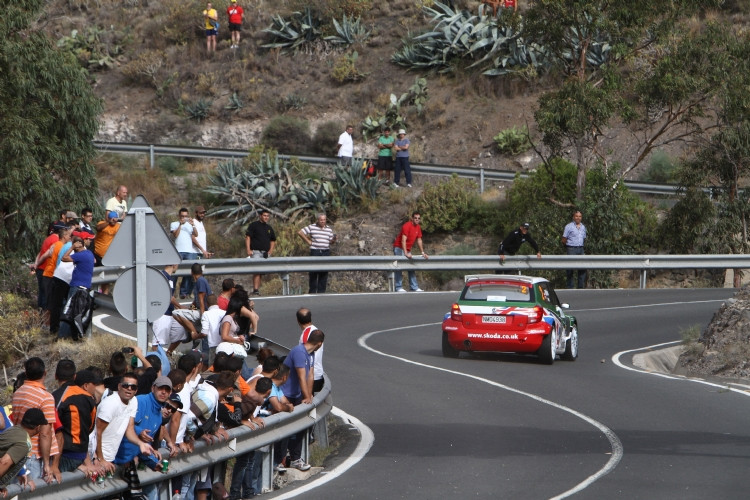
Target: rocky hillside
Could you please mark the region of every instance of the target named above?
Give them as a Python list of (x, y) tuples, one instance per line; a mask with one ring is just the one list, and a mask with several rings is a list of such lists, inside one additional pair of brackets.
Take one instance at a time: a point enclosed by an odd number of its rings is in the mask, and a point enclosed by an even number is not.
[(718, 310), (697, 341), (689, 343), (678, 361), (677, 367), (680, 372), (696, 376), (715, 376), (731, 379), (741, 379), (750, 380), (750, 285), (746, 285), (741, 289)]

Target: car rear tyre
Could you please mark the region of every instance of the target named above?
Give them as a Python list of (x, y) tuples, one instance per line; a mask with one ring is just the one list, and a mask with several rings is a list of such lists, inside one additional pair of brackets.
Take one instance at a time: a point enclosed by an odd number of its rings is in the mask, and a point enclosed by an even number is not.
[(570, 337), (566, 342), (566, 348), (562, 358), (568, 361), (573, 361), (577, 359), (578, 355), (578, 342), (577, 325), (571, 326)]
[(448, 341), (448, 334), (445, 332), (443, 332), (442, 341), (442, 353), (444, 357), (453, 358), (458, 358), (460, 353), (460, 352), (452, 347)]
[(544, 364), (550, 365), (554, 362), (556, 354), (555, 349), (555, 332), (554, 327), (551, 332), (544, 338), (539, 351), (539, 357), (540, 361)]

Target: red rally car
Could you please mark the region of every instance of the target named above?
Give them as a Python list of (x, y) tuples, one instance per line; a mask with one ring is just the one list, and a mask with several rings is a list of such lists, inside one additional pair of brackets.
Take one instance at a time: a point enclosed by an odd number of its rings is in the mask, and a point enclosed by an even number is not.
[(442, 352), (445, 357), (458, 357), (461, 352), (508, 352), (537, 354), (543, 363), (552, 364), (558, 355), (565, 360), (575, 360), (578, 355), (578, 325), (575, 317), (564, 313), (569, 304), (561, 304), (550, 282), (543, 278), (514, 275), (470, 275), (465, 277), (465, 285), (458, 299), (445, 316), (442, 325)]

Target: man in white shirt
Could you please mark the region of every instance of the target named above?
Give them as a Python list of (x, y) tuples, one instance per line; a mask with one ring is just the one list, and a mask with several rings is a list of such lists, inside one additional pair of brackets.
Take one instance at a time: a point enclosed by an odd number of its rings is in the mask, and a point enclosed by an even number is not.
[[(132, 373), (126, 373), (122, 377), (118, 385), (117, 395), (113, 395), (102, 400), (97, 409), (96, 428), (95, 464), (111, 472), (115, 471), (115, 466), (112, 462), (115, 458), (122, 440), (125, 435), (131, 417), (135, 416), (138, 408), (138, 404), (135, 398), (138, 380), (136, 375)], [(145, 453), (148, 450), (141, 450)]]
[[(193, 238), (198, 236), (198, 232), (194, 224), (194, 219), (190, 218), (188, 209), (183, 207), (178, 211), (179, 220), (170, 224), (170, 231), (175, 240), (175, 247), (180, 256), (183, 260), (196, 260), (198, 256), (193, 247)], [(192, 276), (184, 276), (180, 286), (180, 298), (184, 299), (192, 293), (194, 284)], [(173, 279), (176, 284), (176, 278)]]
[(118, 220), (121, 222), (128, 212), (127, 203), (128, 190), (126, 186), (120, 185), (117, 189), (115, 196), (107, 200), (105, 207), (106, 212), (115, 211), (118, 215)]
[(213, 253), (207, 251), (207, 238), (204, 223), (203, 221), (207, 211), (202, 205), (195, 208), (195, 215), (192, 222), (197, 232), (197, 236), (192, 237), (193, 247), (193, 251), (200, 257), (205, 258), (209, 258), (213, 256)]
[(209, 365), (213, 365), (217, 347), (222, 341), (220, 331), (220, 327), (221, 321), (226, 312), (217, 305), (217, 296), (212, 294), (207, 297), (207, 303), (209, 307), (201, 317), (201, 334), (206, 336), (208, 344)]
[(340, 159), (340, 162), (344, 165), (350, 166), (352, 162), (353, 152), (353, 140), (352, 135), (353, 129), (353, 125), (347, 125), (346, 129), (340, 136), (338, 140), (337, 151), (337, 155)]

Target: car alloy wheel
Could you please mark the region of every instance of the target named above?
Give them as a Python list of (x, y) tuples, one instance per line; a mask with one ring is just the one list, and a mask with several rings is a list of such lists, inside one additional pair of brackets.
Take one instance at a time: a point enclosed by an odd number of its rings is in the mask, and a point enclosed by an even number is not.
[(570, 338), (566, 342), (566, 347), (563, 359), (570, 361), (574, 361), (578, 356), (578, 339), (577, 326), (572, 324), (570, 332)]

